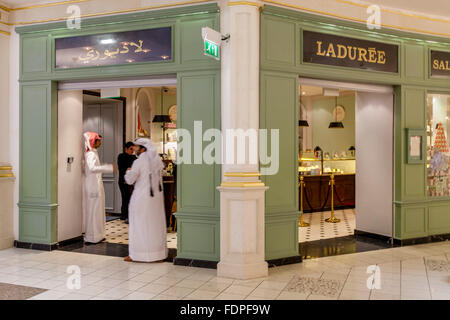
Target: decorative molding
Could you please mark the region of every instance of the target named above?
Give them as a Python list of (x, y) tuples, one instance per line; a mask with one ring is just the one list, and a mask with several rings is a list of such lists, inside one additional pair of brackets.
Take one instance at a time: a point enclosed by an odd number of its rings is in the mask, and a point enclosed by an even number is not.
[(224, 187), (243, 188), (264, 187), (265, 186), (263, 182), (257, 181), (259, 182), (233, 182), (225, 181), (221, 183), (220, 187)]
[[(351, 17), (333, 13), (323, 11), (290, 4), (285, 3), (273, 0), (264, 0), (264, 2), (282, 7), (284, 7), (303, 11), (331, 17), (347, 20), (360, 23), (366, 24), (366, 20)], [(386, 24), (381, 23), (382, 28), (383, 27), (416, 33), (427, 34), (442, 37), (450, 38), (450, 33), (441, 33), (423, 30), (414, 28), (404, 27)]]
[(223, 175), (226, 177), (257, 177), (261, 176), (261, 173), (257, 172), (228, 172)]
[[(157, 9), (170, 8), (179, 6), (183, 6), (197, 4), (212, 2), (211, 0), (193, 0), (191, 1), (179, 2), (171, 4), (158, 5), (152, 6), (143, 7), (118, 10), (102, 12), (86, 14), (84, 15), (80, 15), (80, 18), (88, 18), (100, 16), (114, 15), (118, 14), (129, 13), (140, 11), (144, 11)], [(10, 26), (14, 26), (34, 24), (41, 23), (52, 22), (56, 22), (66, 20), (67, 18), (65, 15), (64, 17), (52, 18), (53, 19), (37, 20), (24, 22), (8, 23), (3, 23)]]
[[(381, 12), (382, 11), (394, 14), (399, 15), (410, 17), (427, 20), (437, 22), (450, 23), (450, 19), (435, 18), (423, 15), (416, 14), (411, 12), (412, 13), (408, 13), (404, 11), (397, 10), (390, 8), (381, 8)], [(371, 5), (361, 3), (357, 3), (350, 0), (334, 0), (341, 3), (349, 4), (355, 6), (366, 8), (367, 8)]]
[(257, 3), (248, 1), (231, 1), (233, 2), (228, 2), (227, 6), (236, 6), (240, 5), (251, 6), (259, 7), (262, 5)]

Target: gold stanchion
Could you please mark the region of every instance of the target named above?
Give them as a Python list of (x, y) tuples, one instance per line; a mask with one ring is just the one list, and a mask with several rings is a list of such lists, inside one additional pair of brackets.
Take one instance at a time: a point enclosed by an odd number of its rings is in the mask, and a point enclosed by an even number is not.
[(299, 184), (300, 188), (300, 218), (298, 226), (301, 227), (306, 227), (310, 226), (310, 224), (303, 221), (303, 195), (305, 183), (304, 182), (304, 177), (302, 176), (300, 176), (300, 180)]
[(326, 222), (333, 223), (339, 223), (340, 221), (340, 219), (336, 218), (334, 215), (334, 189), (335, 183), (334, 178), (334, 174), (331, 174), (330, 179), (329, 185), (331, 186), (331, 217), (327, 219), (325, 219)]

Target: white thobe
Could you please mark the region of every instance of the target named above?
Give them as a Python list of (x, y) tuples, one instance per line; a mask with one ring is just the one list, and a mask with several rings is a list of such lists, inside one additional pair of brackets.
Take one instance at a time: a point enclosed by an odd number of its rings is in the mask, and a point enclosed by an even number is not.
[(105, 212), (105, 196), (102, 178), (102, 173), (113, 173), (113, 166), (110, 164), (101, 165), (97, 150), (94, 149), (85, 153), (85, 171), (83, 203), (84, 215), (85, 231), (84, 240), (87, 242), (95, 243), (99, 242), (105, 238), (105, 225), (106, 221)]
[[(125, 173), (125, 180), (128, 185), (135, 183), (129, 206), (129, 256), (134, 261), (149, 262), (161, 260), (167, 258), (168, 252), (167, 245), (166, 222), (163, 191), (159, 189), (159, 184), (163, 187), (162, 185), (160, 168), (151, 168), (151, 164), (147, 157), (142, 153), (137, 160), (133, 162), (132, 168)], [(153, 197), (150, 194), (150, 180), (152, 185)]]

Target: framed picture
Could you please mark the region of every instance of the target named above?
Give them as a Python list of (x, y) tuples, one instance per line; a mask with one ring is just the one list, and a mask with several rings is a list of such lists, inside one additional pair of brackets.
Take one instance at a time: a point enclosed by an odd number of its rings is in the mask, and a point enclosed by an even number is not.
[(426, 143), (425, 136), (425, 130), (421, 129), (414, 129), (406, 128), (407, 144), (407, 155), (406, 159), (408, 164), (423, 164), (425, 161), (425, 149)]

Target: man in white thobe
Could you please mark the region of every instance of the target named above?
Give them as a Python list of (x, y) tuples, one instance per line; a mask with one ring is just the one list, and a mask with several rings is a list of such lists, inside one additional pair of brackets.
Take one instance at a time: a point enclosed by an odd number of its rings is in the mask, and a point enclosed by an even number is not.
[(135, 142), (138, 159), (134, 161), (132, 167), (125, 173), (125, 182), (130, 185), (134, 184), (134, 190), (130, 200), (129, 209), (129, 256), (125, 258), (125, 261), (153, 262), (162, 262), (168, 255), (166, 232), (166, 221), (164, 203), (162, 175), (163, 163), (157, 152), (157, 145), (150, 140), (145, 138), (139, 138)]
[(105, 239), (105, 226), (106, 222), (105, 211), (105, 195), (102, 177), (102, 173), (111, 173), (116, 170), (114, 166), (110, 164), (101, 164), (97, 150), (101, 144), (101, 136), (94, 132), (84, 132), (85, 146), (84, 177), (84, 192), (83, 196), (84, 222), (85, 233), (84, 240), (87, 243), (99, 243)]

